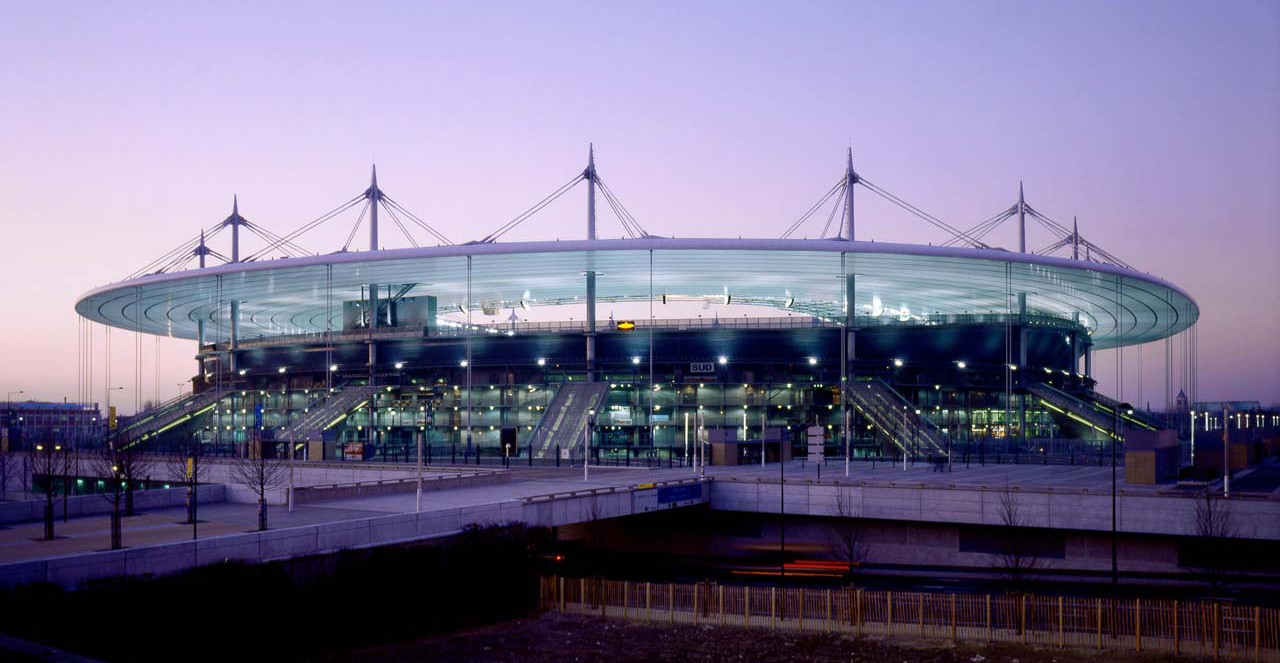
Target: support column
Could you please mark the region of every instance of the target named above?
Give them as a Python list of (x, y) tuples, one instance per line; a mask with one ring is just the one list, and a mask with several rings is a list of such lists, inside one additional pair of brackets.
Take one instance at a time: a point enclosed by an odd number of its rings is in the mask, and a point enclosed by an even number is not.
[(1026, 232), (1025, 215), (1026, 209), (1023, 186), (1020, 180), (1019, 187), (1019, 197), (1017, 207), (1019, 226), (1019, 253), (1026, 253)]
[[(377, 186), (376, 165), (372, 167), (371, 184), (365, 195), (370, 201), (370, 252), (378, 251), (378, 214), (381, 197), (381, 192)], [(378, 288), (377, 284), (369, 284), (369, 306), (370, 306), (368, 327), (371, 333), (379, 326), (379, 319)], [(372, 375), (373, 365), (371, 358), (370, 369)]]
[[(596, 352), (595, 345), (597, 328), (596, 323), (596, 273), (593, 269), (594, 265), (589, 263), (586, 275), (586, 315), (587, 321), (586, 348), (587, 382), (596, 382)], [(588, 210), (587, 239), (593, 241), (597, 239), (596, 228), (595, 196), (596, 188), (596, 175), (593, 144), (589, 148), (589, 155), (588, 164), (583, 176), (586, 180), (588, 185)]]
[(239, 345), (239, 326), (240, 304), (239, 300), (230, 300), (230, 331), (229, 358), (228, 363), (229, 371), (234, 372), (238, 370), (237, 353)]
[(848, 152), (845, 187), (846, 189), (846, 222), (844, 239), (851, 241), (855, 240), (855, 220), (854, 193), (855, 185), (861, 180), (853, 168), (852, 159), (851, 146)]
[[(240, 301), (232, 299), (230, 303), (230, 340), (228, 358), (228, 369), (233, 373), (238, 370), (238, 363), (236, 354), (239, 346), (239, 317)], [(238, 196), (233, 196), (233, 210), (231, 215), (223, 224), (232, 226), (232, 248), (231, 263), (240, 263), (239, 236), (239, 227), (245, 223), (238, 211)]]

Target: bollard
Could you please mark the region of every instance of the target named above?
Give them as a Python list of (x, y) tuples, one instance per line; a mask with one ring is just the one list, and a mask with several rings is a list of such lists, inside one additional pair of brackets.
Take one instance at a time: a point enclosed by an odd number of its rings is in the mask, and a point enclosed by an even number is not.
[(555, 464), (557, 468), (560, 467), (560, 446), (558, 443), (555, 448), (556, 449), (555, 456)]

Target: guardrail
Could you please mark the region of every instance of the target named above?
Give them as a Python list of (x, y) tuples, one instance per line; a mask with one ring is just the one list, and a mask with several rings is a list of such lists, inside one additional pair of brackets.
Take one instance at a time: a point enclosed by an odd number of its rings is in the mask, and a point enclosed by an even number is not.
[(533, 504), (577, 497), (586, 497), (657, 488), (709, 482), (707, 478), (699, 477), (655, 482), (634, 484), (626, 486), (614, 486), (546, 494), (523, 498), (519, 501), (523, 504)]
[[(315, 503), (321, 501), (404, 493), (416, 490), (418, 483), (418, 477), (410, 477), (363, 482), (355, 482), (324, 484), (293, 488), (293, 492), (295, 503), (302, 504)], [(458, 487), (460, 483), (469, 486), (489, 485), (510, 482), (510, 475), (502, 471), (470, 471), (445, 474), (436, 474), (421, 477), (423, 490), (431, 491)], [(424, 471), (433, 471), (423, 467)]]
[(1007, 642), (1044, 647), (1075, 647), (1141, 652), (1166, 652), (1255, 661), (1280, 661), (1280, 610), (1218, 602), (1157, 599), (1112, 599), (1012, 594), (939, 593), (835, 588), (726, 586), (710, 583), (648, 583), (551, 576), (540, 580), (540, 603), (543, 609), (646, 622), (737, 626), (839, 634), (910, 637), (955, 641)]

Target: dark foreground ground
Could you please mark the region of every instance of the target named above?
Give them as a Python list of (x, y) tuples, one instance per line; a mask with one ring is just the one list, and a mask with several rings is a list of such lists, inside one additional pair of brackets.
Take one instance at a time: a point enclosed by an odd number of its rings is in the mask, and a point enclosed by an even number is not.
[(1150, 662), (1175, 660), (1196, 661), (1190, 658), (1174, 659), (1169, 654), (1139, 655), (1127, 653), (1037, 648), (1006, 644), (986, 645), (968, 642), (953, 646), (946, 643), (786, 632), (730, 627), (680, 625), (646, 625), (581, 616), (551, 613), (480, 628), (323, 657), (313, 663), (340, 663), (355, 661), (380, 663), (425, 661), (440, 662), (485, 661), (519, 663), (546, 663), (607, 661), (613, 663), (667, 661), (722, 663), (741, 661), (768, 663), (823, 663), (827, 662), (908, 663), (1112, 663), (1120, 661)]

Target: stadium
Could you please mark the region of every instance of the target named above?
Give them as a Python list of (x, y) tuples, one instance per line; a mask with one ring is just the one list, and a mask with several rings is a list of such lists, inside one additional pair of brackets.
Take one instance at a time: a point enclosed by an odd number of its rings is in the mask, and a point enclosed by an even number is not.
[[(191, 394), (140, 412), (110, 433), (147, 448), (239, 456), (251, 448), (308, 459), (345, 460), (487, 462), (569, 463), (680, 464), (702, 451), (718, 464), (758, 463), (815, 451), (816, 430), (826, 457), (923, 462), (1065, 460), (1090, 463), (1130, 432), (1167, 429), (1171, 422), (1095, 391), (1094, 352), (1166, 340), (1192, 328), (1200, 312), (1193, 299), (1176, 285), (1136, 270), (1019, 199), (1014, 205), (968, 231), (955, 228), (860, 177), (850, 159), (842, 177), (780, 239), (656, 237), (645, 232), (597, 174), (593, 159), (571, 181), (484, 239), (454, 244), (378, 188), (376, 173), (366, 191), (288, 235), (276, 235), (234, 212), (127, 279), (87, 292), (75, 304), (81, 318), (122, 330), (194, 341), (197, 367)], [(855, 190), (870, 190), (951, 235), (947, 242), (923, 245), (855, 240)], [(581, 184), (587, 189), (584, 239), (499, 242), (502, 235)], [(359, 212), (345, 247), (330, 254), (307, 253), (296, 241), (313, 227)], [(631, 237), (601, 240), (596, 233), (596, 198), (601, 196)], [(1007, 220), (1019, 224), (1017, 250), (988, 246), (981, 238)], [(1028, 219), (1052, 231), (1059, 241), (1040, 252), (1025, 249)], [(385, 249), (378, 239), (380, 215), (403, 231), (413, 247)], [(827, 226), (818, 240), (792, 237), (801, 224), (826, 214)], [(241, 232), (256, 234), (266, 248), (241, 256)], [(230, 228), (230, 256), (213, 251), (208, 241)], [(368, 251), (350, 250), (351, 238), (367, 223)], [(418, 246), (409, 229), (431, 232), (435, 246)]]

